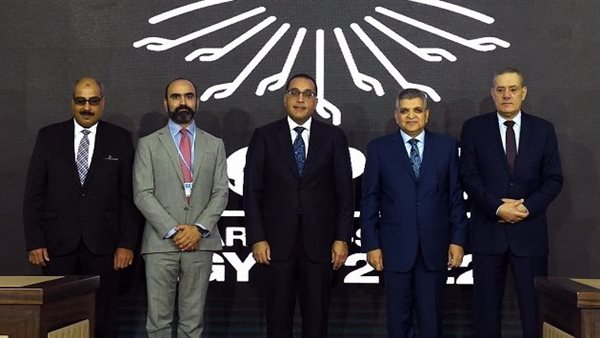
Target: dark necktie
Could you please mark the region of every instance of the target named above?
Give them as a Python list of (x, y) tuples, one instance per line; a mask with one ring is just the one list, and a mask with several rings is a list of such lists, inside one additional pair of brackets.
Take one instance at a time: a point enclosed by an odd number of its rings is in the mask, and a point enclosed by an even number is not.
[(299, 175), (302, 176), (302, 174), (305, 162), (305, 144), (303, 139), (302, 134), (305, 128), (299, 126), (294, 128), (297, 134), (296, 138), (294, 140), (293, 145), (294, 155), (296, 162)]
[(514, 121), (505, 121), (504, 124), (507, 127), (506, 132), (506, 155), (508, 167), (511, 174), (513, 173), (517, 152), (516, 140), (515, 133), (513, 127), (515, 123)]
[(81, 185), (83, 185), (85, 181), (86, 176), (88, 172), (89, 143), (88, 135), (92, 132), (90, 130), (84, 129), (81, 132), (83, 133), (83, 137), (80, 142), (77, 153), (76, 158), (76, 164), (78, 172)]
[(179, 150), (181, 155), (180, 158), (180, 164), (182, 171), (184, 182), (187, 183), (192, 182), (191, 161), (191, 144), (187, 129), (183, 127), (180, 131), (181, 135), (179, 146)]
[(411, 139), (407, 142), (409, 142), (411, 146), (410, 155), (410, 159), (415, 176), (418, 178), (420, 173), (421, 159), (419, 153), (419, 151), (417, 145), (419, 141), (419, 140), (415, 139)]

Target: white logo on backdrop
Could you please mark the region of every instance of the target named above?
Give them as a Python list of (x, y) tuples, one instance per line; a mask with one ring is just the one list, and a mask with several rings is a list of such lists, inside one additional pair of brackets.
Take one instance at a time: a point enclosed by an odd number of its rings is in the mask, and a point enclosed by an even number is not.
[[(352, 51), (363, 46), (350, 46), (347, 36), (353, 33), (358, 38), (401, 88), (417, 88), (427, 93), (433, 101), (438, 102), (442, 99), (435, 89), (416, 80), (408, 80), (380, 47), (377, 41), (384, 37), (392, 40), (426, 62), (456, 62), (457, 56), (443, 48), (418, 46), (379, 20), (393, 20), (428, 34), (478, 52), (490, 52), (498, 47), (509, 48), (511, 43), (496, 37), (485, 37), (466, 38), (383, 6), (375, 6), (372, 13), (363, 17), (361, 22), (351, 22), (343, 27), (334, 27), (331, 32), (321, 28), (310, 30), (305, 27), (294, 27), (283, 18), (270, 15), (267, 6), (258, 6), (250, 10), (235, 13), (226, 19), (173, 39), (160, 37), (146, 37), (133, 43), (133, 47), (146, 49), (155, 52), (163, 52), (183, 45), (252, 18), (261, 18), (261, 22), (222, 46), (203, 47), (192, 50), (183, 58), (188, 62), (216, 62), (276, 22), (281, 25), (266, 41), (257, 42), (262, 47), (246, 64), (232, 81), (212, 85), (199, 96), (202, 101), (227, 98), (237, 91), (271, 51), (287, 33), (295, 35), (279, 72), (273, 74), (262, 74), (262, 79), (257, 83), (246, 84), (246, 86), (255, 86), (255, 95), (262, 96), (268, 91), (278, 91), (285, 85), (308, 33), (315, 34), (315, 79), (319, 88), (317, 112), (323, 119), (331, 119), (332, 125), (341, 125), (343, 116), (336, 104), (326, 98), (325, 75), (325, 34), (332, 32), (343, 57), (344, 62), (354, 84), (359, 89), (382, 97), (386, 92), (380, 80), (360, 70)], [(215, 254), (215, 267), (210, 280), (225, 281), (225, 269), (220, 263), (228, 262), (237, 272), (236, 281), (248, 282), (248, 272), (255, 262), (249, 254), (243, 262), (235, 252), (224, 252), (222, 256)], [(440, 0), (403, 0), (461, 15), (467, 19), (490, 25), (496, 22), (494, 18), (471, 9)], [(155, 25), (185, 14), (237, 1), (233, 0), (202, 0), (166, 11), (150, 18), (148, 23)], [(232, 152), (227, 161), (230, 189), (239, 195), (243, 195), (243, 172), (247, 147)], [(370, 266), (357, 264), (366, 260), (365, 254), (355, 253), (348, 258), (346, 266), (358, 266), (344, 278), (345, 283), (378, 283), (379, 277), (372, 274)], [(350, 148), (353, 178), (360, 176), (364, 172), (365, 157), (358, 149)], [(225, 247), (233, 246), (238, 239), (245, 245), (245, 228), (228, 226)], [(451, 284), (472, 284), (472, 271), (467, 269), (462, 273), (447, 280)], [(226, 210), (223, 217), (244, 217), (243, 210)], [(364, 26), (374, 28), (383, 35), (370, 35), (364, 30)], [(465, 269), (469, 265), (471, 258), (469, 254), (465, 259), (461, 268)], [(360, 229), (354, 236), (355, 243), (360, 247)]]
[[(280, 25), (267, 41), (259, 41), (262, 47), (233, 80), (211, 86), (201, 94), (201, 100), (228, 98), (247, 80), (249, 76), (286, 34), (296, 34), (279, 73), (266, 75), (260, 82), (246, 85), (256, 86), (255, 95), (262, 96), (267, 90), (274, 91), (281, 89), (286, 83), (307, 34), (315, 34), (316, 53), (315, 57), (316, 81), (319, 88), (317, 113), (323, 118), (331, 120), (333, 125), (340, 125), (342, 118), (340, 108), (326, 98), (325, 75), (325, 30), (320, 28), (310, 31), (304, 27), (294, 27), (284, 19), (269, 15), (269, 9), (263, 5), (250, 10), (236, 14), (224, 20), (174, 39), (159, 37), (146, 37), (133, 43), (134, 48), (145, 47), (148, 51), (163, 52), (198, 39), (220, 30), (226, 29), (251, 18), (266, 18), (252, 28), (220, 47), (202, 47), (191, 51), (183, 58), (188, 62), (210, 62), (217, 61), (271, 25), (279, 21)], [(486, 37), (466, 38), (447, 31), (425, 22), (417, 20), (386, 7), (374, 6), (372, 15), (368, 15), (363, 18), (364, 22), (353, 22), (344, 27), (335, 27), (333, 32), (354, 85), (359, 89), (366, 92), (373, 92), (379, 97), (386, 93), (379, 79), (359, 71), (346, 36), (353, 32), (401, 88), (418, 88), (427, 93), (434, 101), (439, 102), (441, 97), (434, 88), (424, 84), (408, 80), (378, 45), (374, 37), (366, 33), (362, 26), (370, 26), (427, 62), (456, 61), (457, 57), (446, 49), (433, 47), (419, 47), (377, 19), (391, 19), (423, 32), (479, 52), (489, 52), (499, 47), (508, 48), (511, 43), (495, 37)], [(491, 26), (495, 22), (494, 18), (473, 10), (444, 1), (436, 0), (404, 0), (411, 2), (448, 11)], [(152, 25), (159, 24), (173, 18), (195, 11), (201, 11), (213, 6), (217, 6), (237, 0), (203, 0), (169, 10), (152, 17), (147, 21)]]

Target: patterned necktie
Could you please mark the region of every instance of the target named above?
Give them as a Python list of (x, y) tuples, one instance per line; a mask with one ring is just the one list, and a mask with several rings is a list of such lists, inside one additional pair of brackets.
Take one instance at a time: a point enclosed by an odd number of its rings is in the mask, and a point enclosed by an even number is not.
[(305, 144), (303, 139), (302, 134), (305, 129), (306, 128), (298, 126), (293, 129), (298, 133), (293, 143), (294, 156), (295, 158), (299, 175), (302, 176), (302, 174), (305, 162)]
[(81, 185), (83, 185), (85, 181), (86, 176), (88, 172), (89, 142), (88, 136), (91, 132), (90, 130), (84, 129), (81, 131), (83, 134), (83, 136), (79, 144), (79, 145), (76, 157), (76, 164), (78, 172)]
[(512, 175), (514, 168), (515, 162), (517, 154), (516, 140), (515, 133), (513, 127), (515, 123), (514, 121), (505, 121), (504, 124), (507, 127), (506, 132), (506, 156), (509, 170)]
[(183, 127), (180, 131), (181, 135), (179, 146), (179, 150), (181, 155), (179, 159), (184, 181), (186, 183), (192, 182), (191, 161), (191, 144), (187, 129)]
[(412, 166), (414, 172), (416, 177), (419, 178), (421, 162), (421, 159), (419, 154), (419, 150), (416, 144), (420, 141), (416, 139), (411, 139), (407, 142), (409, 142), (411, 146), (410, 155), (410, 159)]

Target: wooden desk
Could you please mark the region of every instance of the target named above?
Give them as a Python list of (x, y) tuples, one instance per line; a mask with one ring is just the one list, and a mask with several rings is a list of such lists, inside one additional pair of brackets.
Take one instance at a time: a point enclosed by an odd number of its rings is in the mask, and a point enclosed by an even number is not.
[(60, 336), (65, 337), (94, 337), (95, 300), (95, 293), (100, 283), (100, 277), (93, 276), (0, 276), (0, 337), (19, 338)]
[(545, 338), (564, 337), (587, 338), (600, 337), (600, 280), (588, 279), (574, 279), (559, 277), (536, 277), (535, 284), (539, 300), (540, 320), (540, 330)]

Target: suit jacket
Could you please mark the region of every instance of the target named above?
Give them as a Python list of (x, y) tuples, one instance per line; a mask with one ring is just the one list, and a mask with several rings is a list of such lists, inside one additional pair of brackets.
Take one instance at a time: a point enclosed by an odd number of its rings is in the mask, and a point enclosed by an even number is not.
[(199, 250), (212, 251), (222, 249), (221, 238), (217, 227), (217, 223), (228, 202), (228, 181), (225, 148), (222, 140), (198, 128), (195, 136), (193, 172), (194, 183), (189, 202), (185, 196), (183, 185), (183, 177), (177, 148), (167, 126), (139, 140), (134, 162), (133, 182), (135, 203), (146, 219), (141, 253), (171, 252), (179, 250), (172, 240), (162, 238), (168, 231), (180, 224), (200, 224), (210, 231), (210, 235), (200, 241)]
[[(353, 188), (351, 167), (347, 140), (342, 130), (312, 119), (307, 157), (302, 176), (298, 175), (287, 117), (256, 129), (252, 137), (248, 149), (244, 177), (244, 206), (246, 218), (247, 239), (249, 244), (265, 240), (269, 241), (272, 260), (284, 260), (291, 255), (300, 234), (307, 257), (316, 262), (329, 262), (331, 258), (331, 247), (334, 240), (349, 242), (353, 226)], [(297, 227), (301, 218), (301, 228)]]
[(23, 208), (26, 246), (27, 250), (46, 247), (51, 256), (68, 254), (76, 250), (82, 240), (92, 253), (100, 255), (112, 254), (118, 246), (134, 250), (137, 239), (137, 213), (132, 201), (131, 170), (133, 155), (133, 149), (130, 133), (124, 129), (106, 122), (98, 122), (94, 151), (88, 173), (82, 187), (75, 162), (74, 145), (74, 119), (45, 127), (39, 131), (28, 171)]
[[(471, 211), (470, 248), (474, 253), (491, 254), (501, 254), (510, 248), (516, 255), (525, 256), (545, 255), (548, 251), (548, 243), (546, 209), (561, 190), (563, 180), (556, 135), (552, 124), (542, 119), (522, 112), (522, 116), (519, 146), (513, 174), (510, 174), (500, 135), (497, 113), (493, 112), (472, 118), (465, 122), (462, 130), (461, 159), (461, 175), (463, 184), (471, 202)], [(514, 224), (498, 223), (497, 210), (502, 203), (501, 198), (525, 199), (524, 205), (529, 209), (529, 216), (521, 222)]]
[(457, 146), (455, 141), (446, 136), (426, 131), (423, 155), (419, 178), (416, 178), (400, 131), (375, 139), (368, 144), (366, 167), (363, 176), (361, 211), (361, 231), (362, 251), (367, 252), (380, 247), (383, 253), (385, 270), (405, 272), (413, 268), (419, 247), (428, 269), (441, 270), (447, 267), (449, 243), (453, 243), (464, 247), (466, 240), (466, 217), (464, 209), (462, 192), (459, 182), (459, 167)]

